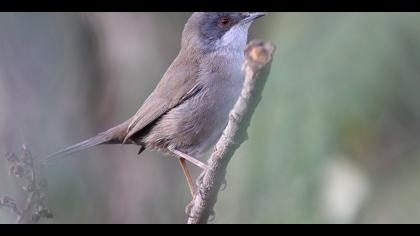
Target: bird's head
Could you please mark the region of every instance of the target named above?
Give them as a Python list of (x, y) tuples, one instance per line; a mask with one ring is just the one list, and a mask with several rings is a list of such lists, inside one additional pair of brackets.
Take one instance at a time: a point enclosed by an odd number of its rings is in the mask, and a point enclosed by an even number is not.
[(191, 47), (208, 51), (211, 51), (230, 48), (231, 49), (238, 49), (242, 50), (245, 48), (248, 35), (248, 28), (255, 19), (265, 15), (265, 13), (257, 12), (197, 12), (192, 14), (185, 26), (182, 37), (182, 47), (184, 48)]

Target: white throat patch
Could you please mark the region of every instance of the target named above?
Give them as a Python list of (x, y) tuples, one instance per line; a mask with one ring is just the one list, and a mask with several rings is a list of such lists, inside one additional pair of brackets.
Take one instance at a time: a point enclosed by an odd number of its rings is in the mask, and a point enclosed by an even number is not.
[(250, 28), (251, 23), (246, 23), (244, 24), (239, 24), (235, 25), (220, 38), (216, 43), (216, 47), (219, 48), (227, 48), (225, 47), (238, 49), (239, 48), (245, 48), (247, 40), (248, 32), (249, 26)]

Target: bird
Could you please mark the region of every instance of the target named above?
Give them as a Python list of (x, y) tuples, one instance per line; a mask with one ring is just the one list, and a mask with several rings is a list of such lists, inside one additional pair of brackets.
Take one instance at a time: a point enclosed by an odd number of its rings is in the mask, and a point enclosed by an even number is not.
[(46, 157), (47, 162), (62, 157), (102, 144), (134, 144), (140, 146), (139, 155), (145, 150), (156, 150), (177, 157), (184, 173), (191, 194), (194, 195), (194, 188), (187, 165), (186, 160), (204, 170), (208, 166), (199, 160), (218, 140), (228, 122), (229, 113), (240, 94), (243, 83), (243, 77), (241, 69), (250, 26), (254, 20), (266, 14), (261, 12), (194, 12), (187, 21), (182, 32), (180, 51), (155, 88), (132, 117), (120, 124), (86, 140), (53, 153)]

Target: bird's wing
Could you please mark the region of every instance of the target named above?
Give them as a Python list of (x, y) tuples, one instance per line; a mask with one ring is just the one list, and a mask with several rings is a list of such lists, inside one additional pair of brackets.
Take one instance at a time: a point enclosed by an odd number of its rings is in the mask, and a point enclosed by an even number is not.
[(129, 126), (128, 127), (127, 134), (123, 142), (123, 145), (132, 136), (152, 122), (157, 119), (170, 110), (195, 94), (200, 91), (202, 87), (198, 82), (198, 65), (190, 61), (188, 63), (182, 59), (181, 55), (178, 56), (171, 65), (166, 72), (159, 83), (143, 104), (132, 118)]

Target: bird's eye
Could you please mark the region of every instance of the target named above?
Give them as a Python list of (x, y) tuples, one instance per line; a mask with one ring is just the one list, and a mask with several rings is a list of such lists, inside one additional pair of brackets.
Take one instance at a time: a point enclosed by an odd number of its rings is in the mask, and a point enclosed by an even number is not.
[(231, 18), (227, 16), (222, 16), (224, 17), (220, 17), (218, 20), (218, 26), (222, 28), (228, 27), (229, 26), (231, 22)]

